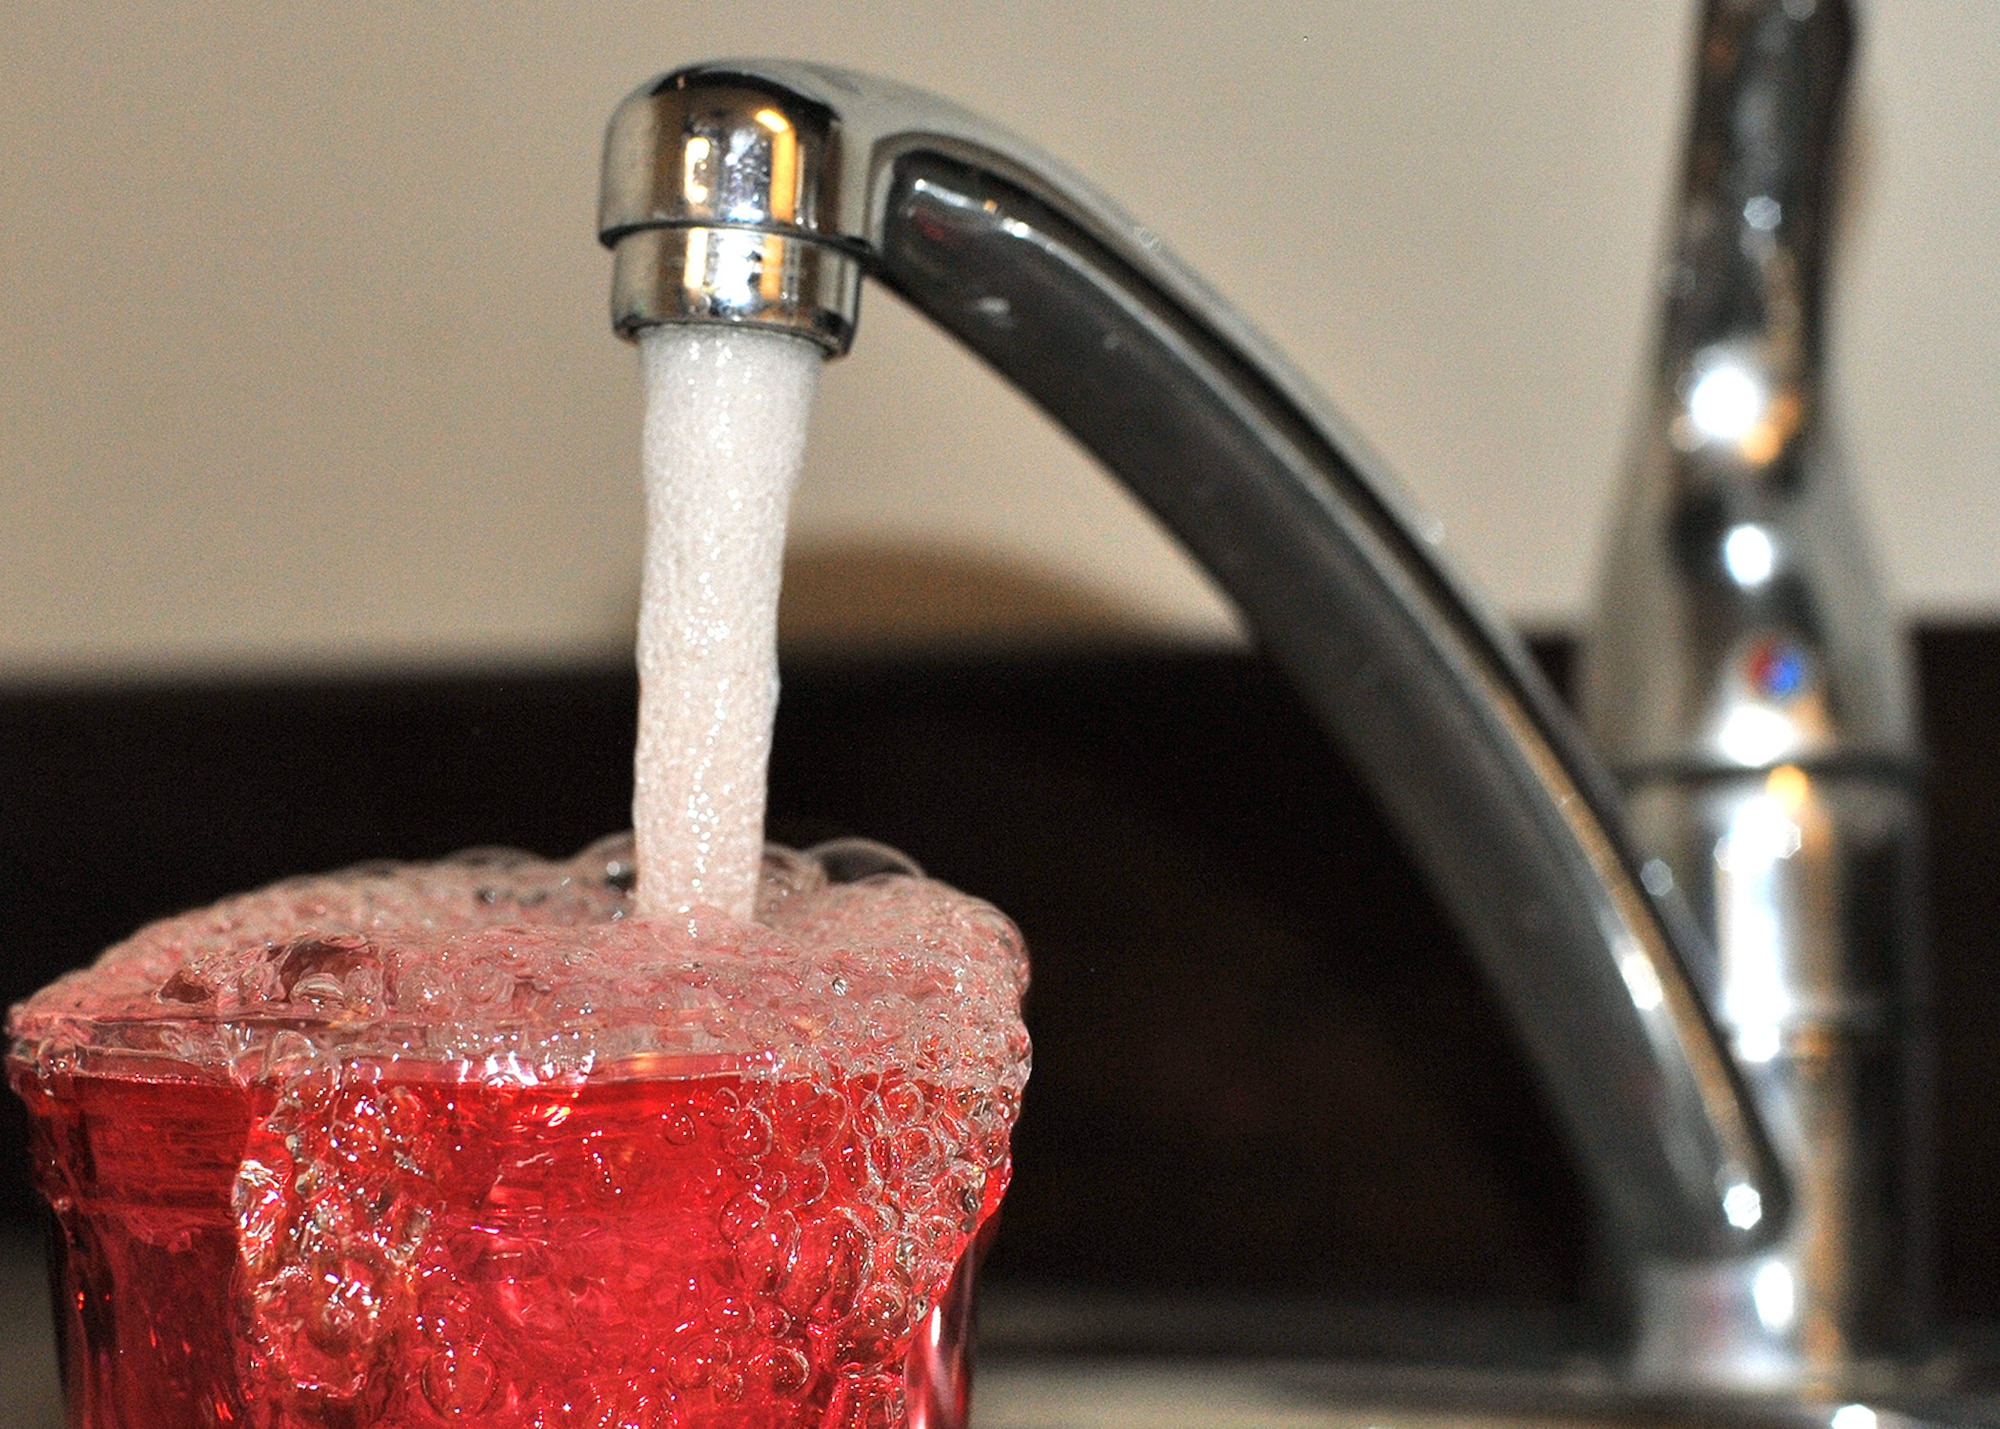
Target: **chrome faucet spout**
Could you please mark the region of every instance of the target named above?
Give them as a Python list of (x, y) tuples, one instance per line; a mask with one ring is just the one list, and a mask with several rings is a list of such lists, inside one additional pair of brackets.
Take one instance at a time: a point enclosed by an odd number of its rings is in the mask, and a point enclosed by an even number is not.
[(661, 322), (743, 323), (797, 332), (837, 354), (852, 338), (863, 271), (899, 293), (1040, 404), (1148, 504), (1233, 597), (1257, 637), (1366, 776), (1473, 944), (1577, 1148), (1610, 1226), (1634, 1256), (1693, 1256), (1745, 1250), (1772, 1236), (1786, 1219), (1786, 1182), (1688, 971), (1700, 940), (1672, 899), (1652, 893), (1618, 820), (1617, 798), (1518, 643), (1449, 571), (1430, 532), (1359, 439), (1292, 368), (1146, 231), (1055, 161), (971, 114), (920, 92), (844, 71), (783, 62), (731, 61), (678, 70), (640, 87), (615, 113), (607, 139), (600, 231), (615, 254), (613, 324), (625, 335)]

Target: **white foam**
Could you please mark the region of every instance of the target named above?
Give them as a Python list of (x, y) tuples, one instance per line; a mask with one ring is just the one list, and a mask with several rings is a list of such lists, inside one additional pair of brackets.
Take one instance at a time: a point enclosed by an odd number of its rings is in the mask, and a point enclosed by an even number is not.
[(785, 1074), (851, 1077), (892, 1069), (946, 1086), (989, 1089), (1011, 1118), (1028, 1070), (1028, 1042), (1018, 1011), (1028, 972), (1019, 930), (992, 906), (917, 875), (855, 873), (850, 845), (800, 853), (772, 845), (760, 860), (755, 922), (708, 915), (655, 920), (632, 917), (625, 883), (634, 862), (629, 837), (621, 834), (561, 861), (490, 848), (423, 865), (382, 863), (289, 880), (151, 925), (12, 1010), (13, 1057), (51, 1075), (80, 1063), (145, 1054), (249, 1081), (281, 1080), (342, 1059), (462, 1068), (482, 1064), (524, 1077), (620, 1076), (619, 1068), (689, 1057), (747, 1058)]
[(634, 805), (639, 914), (659, 917), (704, 904), (747, 919), (755, 900), (762, 850), (768, 762), (777, 695), (776, 618), (785, 528), (822, 356), (812, 343), (779, 334), (715, 327), (657, 327), (640, 338), (646, 400), (643, 446), (648, 526), (637, 645), (641, 690)]

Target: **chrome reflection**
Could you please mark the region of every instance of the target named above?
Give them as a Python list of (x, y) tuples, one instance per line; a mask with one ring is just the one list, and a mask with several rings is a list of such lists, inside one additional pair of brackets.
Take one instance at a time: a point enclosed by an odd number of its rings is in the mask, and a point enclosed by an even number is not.
[(1727, 1189), (1724, 1196), (1724, 1210), (1731, 1223), (1745, 1230), (1751, 1229), (1760, 1224), (1763, 1218), (1762, 1197), (1755, 1187), (1746, 1183), (1738, 1182)]
[(1770, 530), (1761, 524), (1743, 523), (1731, 528), (1723, 537), (1722, 552), (1724, 565), (1730, 576), (1740, 586), (1750, 591), (1764, 586), (1776, 572), (1778, 557), (1777, 545)]
[(1753, 787), (1724, 815), (1726, 830), (1715, 844), (1715, 934), (1722, 973), (1714, 1004), (1726, 1033), (1731, 1033), (1737, 1055), (1748, 1064), (1769, 1063), (1781, 1049), (1782, 1025), (1795, 1010), (1785, 973), (1785, 931), (1797, 918), (1783, 864), (1802, 850), (1810, 781), (1799, 768), (1786, 766), (1771, 772), (1760, 787)]
[(1753, 770), (1823, 754), (1837, 747), (1840, 739), (1823, 673), (1824, 662), (1808, 641), (1786, 626), (1759, 628), (1753, 627), (1723, 653), (1706, 716), (1706, 762)]
[(1695, 782), (1650, 781), (1631, 793), (1635, 832), (1681, 871), (1675, 881), (1713, 935), (1713, 963), (1697, 975), (1711, 1010), (1795, 1177), (1793, 1216), (1776, 1244), (1757, 1256), (1706, 1263), (1654, 1264), (1641, 1279), (1643, 1337), (1637, 1369), (1646, 1380), (1696, 1379), (1760, 1388), (1815, 1386), (1831, 1393), (1884, 1374), (1886, 1347), (1907, 1344), (1920, 1296), (1912, 1196), (1921, 1188), (1921, 1164), (1911, 1156), (1909, 1063), (1922, 1035), (1922, 1008), (1911, 999), (1899, 916), (1914, 894), (1915, 809), (1902, 785), (1870, 774), (1782, 766)]
[(1796, 1318), (1797, 1304), (1796, 1282), (1791, 1266), (1781, 1259), (1770, 1256), (1758, 1264), (1752, 1276), (1752, 1297), (1758, 1319), (1764, 1329), (1774, 1334), (1781, 1334), (1791, 1328)]
[(605, 151), (599, 230), (614, 249), (613, 324), (624, 336), (666, 322), (722, 322), (792, 332), (835, 354), (846, 351), (858, 313), (861, 271), (848, 246), (828, 227), (838, 178), (832, 115), (812, 106), (787, 106), (767, 87), (749, 79), (690, 88), (670, 76), (629, 100), (614, 116)]
[(723, 322), (790, 332), (813, 341), (833, 355), (845, 350), (853, 334), (852, 315), (857, 308), (862, 271), (851, 254), (787, 234), (731, 227), (688, 226), (653, 228), (628, 235), (614, 258), (613, 324), (628, 337), (645, 328), (669, 321)]
[(1687, 400), (1686, 427), (1689, 447), (1705, 441), (1740, 443), (1766, 418), (1771, 397), (1760, 374), (1747, 360), (1727, 355), (1707, 362), (1692, 383)]
[(1770, 1252), (1732, 1264), (1654, 1268), (1646, 1284), (1673, 1336), (1654, 1330), (1643, 1349), (1655, 1373), (1693, 1357), (1713, 1377), (1775, 1388), (1795, 1382), (1804, 1365), (1851, 1375), (1868, 1344), (1888, 1339), (1909, 1311), (1907, 1285), (1870, 1290), (1886, 1270), (1903, 1265), (1911, 1167), (1873, 1151), (1907, 1126), (1901, 1045), (1914, 1034), (1894, 955), (1892, 912), (1909, 871), (1910, 810), (1901, 790), (1864, 777), (1828, 775), (1790, 764), (1686, 788), (1657, 783), (1634, 797), (1639, 831), (1657, 847), (1678, 849), (1683, 886), (1714, 933), (1714, 961), (1704, 991), (1784, 1154), (1799, 1168), (1794, 1223)]

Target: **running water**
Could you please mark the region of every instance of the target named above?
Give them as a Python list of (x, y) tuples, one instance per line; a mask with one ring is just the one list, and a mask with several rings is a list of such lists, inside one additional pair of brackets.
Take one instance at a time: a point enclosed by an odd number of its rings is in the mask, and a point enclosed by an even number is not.
[(808, 341), (779, 334), (696, 325), (650, 328), (640, 340), (645, 389), (644, 470), (647, 515), (638, 643), (641, 694), (634, 800), (639, 915), (659, 917), (709, 905), (743, 921), (751, 917), (762, 855), (767, 770), (777, 695), (775, 631), (786, 523), (822, 354)]

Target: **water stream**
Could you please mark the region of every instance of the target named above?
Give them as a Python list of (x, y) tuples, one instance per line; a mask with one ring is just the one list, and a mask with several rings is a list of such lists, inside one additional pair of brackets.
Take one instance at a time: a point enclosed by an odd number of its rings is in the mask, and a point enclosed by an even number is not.
[(711, 326), (665, 326), (648, 330), (639, 341), (645, 390), (643, 465), (646, 496), (645, 556), (637, 644), (641, 699), (635, 767), (636, 905), (640, 916), (668, 916), (702, 904), (748, 920), (760, 870), (769, 754), (777, 694), (776, 643), (777, 602), (787, 519), (822, 358), (816, 345), (787, 335)]

